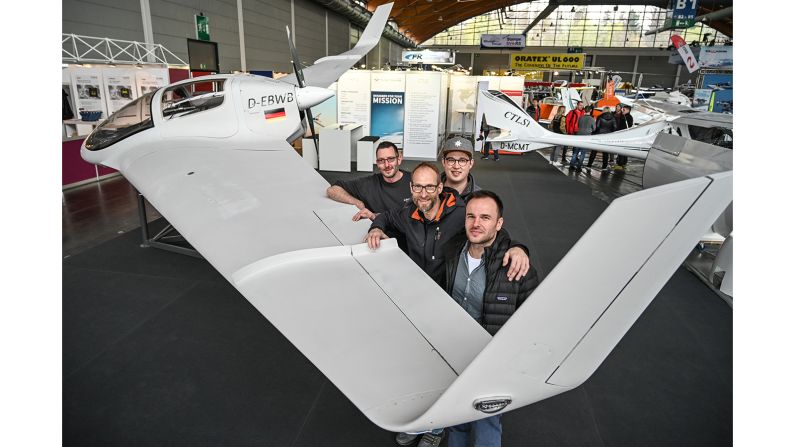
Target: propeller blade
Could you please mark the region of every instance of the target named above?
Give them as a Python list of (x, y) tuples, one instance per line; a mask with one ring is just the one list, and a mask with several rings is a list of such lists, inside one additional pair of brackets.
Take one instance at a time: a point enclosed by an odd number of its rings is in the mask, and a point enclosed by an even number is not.
[(300, 66), (300, 59), (288, 26), (286, 26), (287, 37), (291, 55), (293, 67), (295, 72), (298, 83), (301, 88), (305, 87), (306, 85), (304, 77), (302, 70)]
[(319, 163), (319, 141), (318, 136), (315, 131), (314, 124), (314, 118), (311, 111), (311, 108), (307, 108), (306, 111), (307, 119), (311, 133), (311, 136), (314, 142), (314, 146), (315, 148), (318, 161)]

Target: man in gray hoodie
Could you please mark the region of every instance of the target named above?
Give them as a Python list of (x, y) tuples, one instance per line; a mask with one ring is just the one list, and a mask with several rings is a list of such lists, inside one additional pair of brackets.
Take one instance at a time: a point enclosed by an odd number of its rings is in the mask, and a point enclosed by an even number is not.
[[(579, 118), (578, 125), (577, 135), (591, 135), (595, 129), (595, 120), (592, 115), (593, 110), (592, 106), (586, 106), (584, 115)], [(579, 148), (573, 148), (573, 151), (570, 163), (568, 168), (569, 170), (576, 169), (576, 172), (582, 172), (582, 166), (587, 149)]]

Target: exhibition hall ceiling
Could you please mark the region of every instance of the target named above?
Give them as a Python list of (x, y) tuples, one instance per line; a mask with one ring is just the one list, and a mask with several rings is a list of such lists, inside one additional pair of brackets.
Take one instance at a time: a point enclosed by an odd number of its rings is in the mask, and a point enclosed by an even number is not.
[[(368, 0), (363, 2), (371, 12), (378, 6), (393, 1), (394, 5), (391, 16), (399, 24), (399, 30), (419, 44), (452, 26), (456, 25), (467, 19), (496, 10), (527, 2), (515, 0)], [(622, 0), (604, 1), (574, 0), (570, 1), (536, 0), (540, 3), (548, 4), (550, 9), (602, 4), (609, 5), (647, 5), (666, 8), (669, 0), (658, 0), (632, 1)], [(697, 14), (702, 15), (732, 6), (734, 0), (700, 0)], [(728, 36), (732, 36), (732, 19), (730, 14), (727, 18), (710, 21), (709, 26)]]

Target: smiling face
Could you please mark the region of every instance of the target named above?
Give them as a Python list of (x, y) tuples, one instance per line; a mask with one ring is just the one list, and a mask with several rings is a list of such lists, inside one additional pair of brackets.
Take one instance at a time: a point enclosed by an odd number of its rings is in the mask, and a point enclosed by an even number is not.
[(376, 163), (377, 167), (385, 179), (389, 179), (395, 177), (399, 171), (399, 167), (402, 162), (402, 156), (394, 146), (381, 148), (376, 151)]
[(449, 151), (444, 157), (442, 161), (443, 163), (447, 181), (454, 184), (462, 183), (467, 181), (471, 169), (474, 163), (469, 153), (461, 151)]
[(486, 197), (482, 198), (471, 198), (466, 207), (465, 228), (467, 237), (470, 243), (485, 246), (489, 246), (494, 240), (503, 223), (503, 218), (499, 216), (499, 211), (497, 203), (491, 198)]
[[(441, 192), (442, 185), (438, 181), (438, 174), (429, 168), (421, 168), (414, 171), (412, 175), (412, 200), (419, 210), (427, 215), (431, 211), (435, 210), (440, 203), (439, 193)], [(428, 191), (430, 188), (431, 192)]]

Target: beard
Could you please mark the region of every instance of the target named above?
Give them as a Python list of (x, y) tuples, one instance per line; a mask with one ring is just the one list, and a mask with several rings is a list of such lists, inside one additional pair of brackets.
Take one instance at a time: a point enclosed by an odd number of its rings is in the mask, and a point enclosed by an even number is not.
[(421, 199), (417, 199), (413, 201), (417, 207), (421, 212), (426, 213), (432, 210), (438, 202), (438, 201), (432, 198), (424, 202), (421, 202)]

